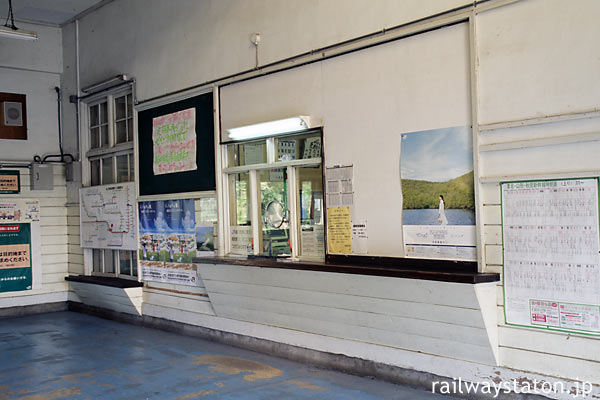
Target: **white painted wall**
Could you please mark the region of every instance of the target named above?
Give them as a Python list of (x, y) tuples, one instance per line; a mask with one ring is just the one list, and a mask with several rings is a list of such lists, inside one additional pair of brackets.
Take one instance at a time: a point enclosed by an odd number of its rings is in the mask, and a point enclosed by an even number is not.
[(58, 150), (58, 123), (57, 98), (54, 88), (60, 85), (60, 75), (62, 71), (62, 38), (60, 28), (29, 24), (19, 23), (20, 28), (37, 31), (40, 39), (36, 41), (28, 41), (5, 38), (0, 38), (0, 91), (27, 95), (27, 115), (28, 137), (27, 141), (0, 139), (0, 160), (32, 160), (34, 155), (56, 154)]
[[(63, 166), (55, 165), (53, 178), (54, 190), (31, 190), (29, 170), (25, 168), (19, 169), (21, 174), (21, 193), (17, 195), (0, 195), (1, 199), (17, 198), (36, 199), (40, 200), (40, 213), (41, 243), (33, 241), (31, 245), (41, 248), (41, 275), (42, 279), (41, 286), (30, 290), (14, 292), (6, 292), (0, 293), (0, 308), (14, 307), (48, 303), (63, 302), (70, 299), (69, 286), (64, 279), (68, 274), (69, 261), (71, 257), (67, 243), (68, 236), (67, 221), (65, 170)], [(74, 261), (83, 261), (74, 259)]]
[(309, 115), (321, 118), (323, 123), (326, 166), (352, 164), (354, 168), (354, 188), (353, 220), (368, 220), (369, 240), (369, 255), (403, 257), (400, 170), (401, 133), (457, 126), (470, 125), (469, 41), (467, 23), (453, 26), (279, 73), (224, 87), (220, 92), (222, 133), (226, 141), (226, 129), (298, 115)]
[(479, 14), (477, 18), (477, 29), (480, 99), (479, 123), (486, 124), (509, 120), (515, 120), (599, 108), (598, 97), (600, 90), (600, 49), (594, 41), (600, 34), (600, 27), (596, 22), (600, 9), (600, 3), (593, 0), (566, 1), (562, 0), (533, 1), (528, 0), (496, 10)]
[[(254, 49), (248, 38), (253, 31), (262, 33), (258, 62), (262, 64), (454, 7), (466, 1), (418, 1), (314, 0), (180, 1), (175, 4), (160, 1), (116, 0), (81, 20), (81, 51), (82, 85), (87, 85), (121, 72), (137, 77), (138, 99), (145, 99), (254, 67)], [(463, 104), (469, 100), (466, 31), (458, 26), (352, 55), (356, 65), (345, 57), (223, 89), (245, 97), (245, 111), (240, 104), (223, 113), (223, 121), (233, 125), (245, 120), (260, 121), (292, 110), (288, 96), (309, 111), (321, 111), (324, 117), (328, 163), (376, 164), (381, 158), (374, 145), (357, 155), (352, 148), (368, 141), (364, 133), (388, 143), (396, 132), (434, 128), (441, 124), (458, 125), (470, 119), (470, 109)], [(598, 96), (600, 49), (597, 45), (599, 4), (596, 0), (526, 0), (476, 15), (478, 125), (600, 108)], [(144, 314), (392, 364), (448, 376), (462, 375), (471, 379), (514, 378), (587, 379), (599, 384), (600, 340), (576, 335), (543, 332), (503, 326), (502, 286), (498, 286), (496, 295), (483, 292), (477, 296), (481, 304), (497, 303), (498, 367), (488, 360), (482, 363), (422, 354), (412, 349), (399, 349), (326, 335), (314, 328), (300, 333), (269, 321), (216, 316), (205, 292), (186, 293), (178, 287), (145, 288), (143, 310)], [(599, 131), (597, 118), (525, 127), (482, 131), (479, 137), (482, 147), (476, 150), (480, 161), (483, 244), (485, 271), (501, 272), (502, 259), (498, 178), (502, 177), (555, 176), (599, 173), (597, 138), (585, 135)], [(368, 205), (369, 182), (359, 173), (356, 184), (361, 183), (357, 209), (363, 212)], [(255, 89), (277, 94), (275, 99), (249, 102), (248, 97)], [(375, 232), (378, 253), (390, 248), (389, 239)], [(413, 59), (394, 61), (397, 49), (408, 51)], [(280, 84), (286, 74), (294, 77), (287, 93)], [(364, 103), (350, 100), (356, 91), (364, 96)], [(73, 49), (69, 48), (70, 61), (65, 61), (65, 68), (72, 68)], [(455, 103), (448, 100), (448, 93), (456, 93)], [(560, 143), (547, 142), (547, 138), (559, 139)], [(362, 128), (353, 131), (352, 122)], [(358, 283), (370, 286), (366, 278)], [(297, 87), (308, 89), (297, 94)], [(429, 99), (421, 92), (431, 92)], [(585, 143), (576, 143), (585, 136)]]
[(438, 0), (431, 2), (416, 0), (399, 1), (395, 0), (354, 0), (350, 2), (343, 0), (178, 0), (176, 4), (159, 0), (130, 0), (114, 2), (83, 18), (80, 25), (82, 85), (85, 86), (119, 73), (130, 74), (138, 79), (138, 99), (144, 99), (254, 67), (255, 63), (254, 47), (250, 42), (250, 34), (260, 32), (262, 39), (259, 51), (259, 64), (264, 64), (317, 48), (407, 22), (469, 3), (465, 0)]
[[(56, 154), (58, 150), (58, 122), (57, 99), (54, 87), (60, 87), (63, 67), (62, 42), (61, 28), (38, 25), (19, 23), (19, 27), (37, 32), (39, 37), (38, 41), (27, 41), (4, 38), (0, 38), (0, 91), (27, 95), (27, 113), (28, 137), (26, 141), (0, 139), (0, 161), (9, 161), (14, 160), (31, 162), (34, 155)], [(20, 168), (22, 189), (19, 195), (0, 195), (3, 198), (34, 198), (39, 200), (41, 205), (41, 243), (31, 243), (41, 249), (41, 270), (42, 286), (29, 291), (0, 293), (0, 308), (67, 301), (69, 297), (69, 288), (64, 278), (68, 273), (69, 260), (77, 262), (77, 255), (69, 255), (67, 228), (67, 192), (64, 166), (54, 165), (54, 190), (30, 190), (29, 168)]]

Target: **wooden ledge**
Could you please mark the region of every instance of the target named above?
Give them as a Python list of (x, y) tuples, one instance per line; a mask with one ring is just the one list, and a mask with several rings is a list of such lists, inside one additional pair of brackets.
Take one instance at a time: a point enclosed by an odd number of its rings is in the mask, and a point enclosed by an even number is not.
[(132, 280), (113, 277), (90, 276), (86, 275), (75, 275), (65, 277), (66, 281), (83, 283), (94, 284), (98, 285), (124, 289), (131, 288), (142, 287), (144, 283)]
[(351, 265), (328, 262), (311, 262), (301, 261), (297, 262), (279, 261), (277, 259), (265, 258), (249, 258), (249, 259), (229, 257), (195, 257), (192, 262), (200, 264), (221, 264), (265, 268), (272, 268), (340, 273), (373, 276), (381, 276), (398, 278), (415, 279), (459, 283), (474, 284), (492, 282), (496, 282), (500, 280), (500, 274), (496, 273), (482, 273), (463, 271), (421, 270), (415, 268), (399, 267), (394, 267), (390, 265), (380, 266), (372, 265)]

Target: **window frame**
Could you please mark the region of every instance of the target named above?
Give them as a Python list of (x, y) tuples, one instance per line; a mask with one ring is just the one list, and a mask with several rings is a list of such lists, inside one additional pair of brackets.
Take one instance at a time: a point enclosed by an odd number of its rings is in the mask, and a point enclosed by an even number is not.
[[(80, 103), (80, 154), (82, 154), (82, 186), (87, 187), (121, 183), (126, 181), (118, 181), (117, 156), (128, 155), (128, 182), (135, 182), (137, 177), (135, 157), (135, 146), (137, 127), (137, 113), (134, 105), (135, 101), (134, 88), (132, 84), (126, 84), (114, 89), (87, 96)], [(137, 267), (137, 250), (99, 249), (84, 248), (84, 275), (100, 276), (134, 280), (139, 281), (139, 271)], [(91, 148), (90, 108), (107, 102), (107, 126), (108, 144), (97, 148)], [(117, 143), (116, 123), (120, 121), (126, 121), (128, 142)], [(130, 274), (121, 274), (120, 267), (120, 258), (119, 253), (122, 251), (130, 253)], [(125, 117), (117, 121), (115, 99), (125, 96), (126, 110)], [(103, 160), (111, 159), (112, 164), (111, 168), (112, 178), (109, 183), (103, 182)], [(114, 272), (105, 272), (106, 263), (105, 256), (109, 251), (113, 262)], [(102, 253), (100, 272), (94, 269), (94, 259), (95, 251)], [(93, 170), (92, 162), (99, 160), (98, 182), (93, 182), (92, 177)], [(127, 96), (131, 96), (131, 111), (128, 107)], [(132, 132), (129, 133), (128, 119), (131, 119)], [(99, 133), (99, 143), (101, 143), (101, 131)]]
[[(300, 238), (299, 232), (301, 228), (298, 193), (298, 169), (305, 167), (321, 167), (321, 178), (324, 189), (324, 152), (323, 131), (321, 127), (305, 131), (288, 134), (282, 134), (264, 138), (225, 142), (221, 142), (221, 172), (223, 213), (222, 214), (224, 232), (223, 237), (224, 250), (223, 255), (230, 256), (240, 256), (231, 252), (231, 227), (230, 208), (232, 204), (231, 193), (230, 176), (240, 173), (249, 173), (249, 207), (253, 244), (253, 252), (248, 256), (261, 256), (262, 250), (259, 245), (259, 239), (262, 235), (262, 214), (260, 196), (259, 171), (286, 168), (288, 183), (287, 198), (289, 225), (289, 238), (291, 246), (291, 254), (288, 259), (296, 261), (313, 261), (324, 262), (327, 253), (326, 242), (324, 240), (323, 258), (300, 255)], [(278, 161), (276, 156), (277, 148), (274, 143), (276, 139), (292, 138), (298, 136), (318, 133), (321, 143), (321, 157), (282, 161)], [(228, 167), (229, 163), (227, 146), (264, 141), (266, 148), (266, 163), (262, 163), (239, 166)], [(326, 219), (322, 218), (325, 231), (326, 229)]]

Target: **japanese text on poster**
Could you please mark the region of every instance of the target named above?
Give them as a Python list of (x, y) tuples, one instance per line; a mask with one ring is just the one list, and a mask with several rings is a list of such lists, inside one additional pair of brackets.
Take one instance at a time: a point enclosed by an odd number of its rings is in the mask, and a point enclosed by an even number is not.
[[(188, 268), (187, 264), (192, 264), (192, 258), (196, 256), (196, 239), (195, 208), (194, 199), (179, 200), (149, 201), (139, 203), (139, 257), (143, 280), (150, 281), (156, 280), (160, 274), (160, 282), (193, 285), (197, 284), (196, 268)], [(172, 278), (171, 282), (167, 281)]]
[(28, 290), (32, 289), (32, 273), (31, 250), (31, 231), (29, 223), (20, 223), (16, 224), (0, 224), (0, 292), (19, 291)]
[(598, 179), (573, 179), (569, 180), (516, 182), (502, 183), (502, 207), (504, 254), (504, 286), (506, 322), (510, 324), (600, 334), (600, 263), (598, 238)]
[(127, 250), (137, 250), (135, 200), (135, 182), (127, 182), (116, 184), (100, 186), (85, 187), (80, 189), (80, 231), (81, 247), (88, 248), (97, 248)]
[(153, 119), (152, 137), (153, 141), (153, 171), (155, 175), (194, 170), (197, 170), (196, 156), (195, 107), (154, 118)]
[(39, 221), (40, 205), (39, 200), (35, 199), (24, 199), (20, 198), (18, 199), (0, 199), (0, 223), (29, 222)]
[(328, 235), (328, 245), (329, 253), (342, 254), (352, 254), (351, 224), (350, 215), (350, 206), (344, 206), (342, 207), (327, 207)]
[(20, 192), (20, 171), (16, 170), (8, 171), (10, 170), (4, 170), (0, 172), (0, 194), (16, 194)]
[(327, 167), (325, 173), (327, 200), (327, 207), (353, 206), (354, 197), (353, 182), (353, 165), (347, 166), (339, 166)]
[(454, 127), (407, 133), (401, 134), (401, 152), (400, 165), (401, 173), (403, 238), (406, 257), (460, 260), (471, 261), (476, 259), (476, 239), (473, 156), (471, 130), (469, 126)]

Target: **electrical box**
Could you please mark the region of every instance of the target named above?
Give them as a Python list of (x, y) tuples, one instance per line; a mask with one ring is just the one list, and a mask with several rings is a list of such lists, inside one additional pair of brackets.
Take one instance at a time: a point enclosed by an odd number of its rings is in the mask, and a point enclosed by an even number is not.
[(53, 190), (53, 165), (49, 164), (33, 163), (31, 166), (31, 177), (30, 182), (31, 186), (31, 190)]
[(82, 178), (81, 171), (81, 162), (77, 161), (73, 161), (70, 163), (66, 164), (66, 181), (69, 182), (81, 182)]

